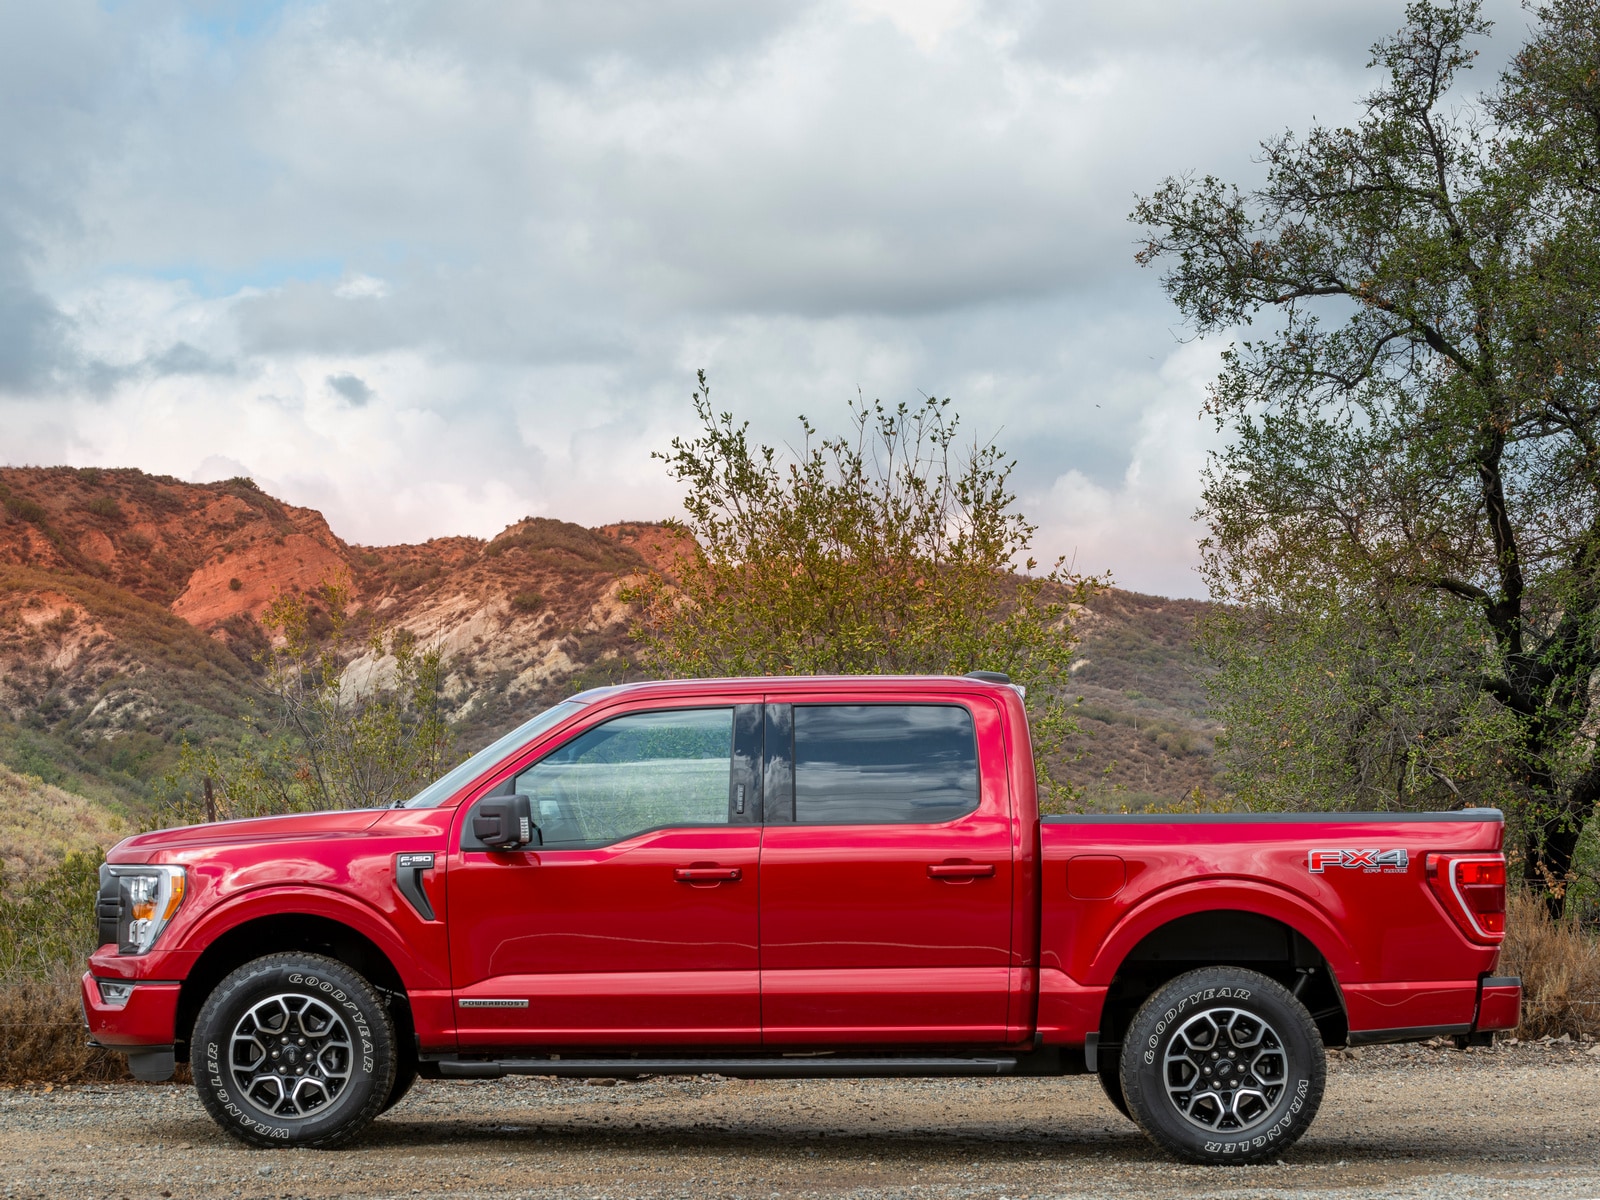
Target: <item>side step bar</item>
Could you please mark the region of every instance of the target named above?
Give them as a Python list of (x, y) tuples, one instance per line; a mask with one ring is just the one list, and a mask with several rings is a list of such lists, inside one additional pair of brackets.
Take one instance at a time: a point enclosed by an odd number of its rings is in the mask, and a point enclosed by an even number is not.
[(838, 1078), (958, 1076), (996, 1077), (1014, 1073), (1019, 1062), (1015, 1056), (979, 1057), (793, 1057), (705, 1058), (643, 1058), (448, 1060), (436, 1062), (440, 1075), (447, 1078), (498, 1078), (508, 1075), (524, 1075), (599, 1078), (630, 1078), (642, 1075), (692, 1075), (713, 1074), (738, 1078)]

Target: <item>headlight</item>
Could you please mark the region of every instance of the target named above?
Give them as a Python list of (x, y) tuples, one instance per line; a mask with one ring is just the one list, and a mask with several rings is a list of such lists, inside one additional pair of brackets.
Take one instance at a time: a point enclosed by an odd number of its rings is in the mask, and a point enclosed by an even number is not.
[(151, 949), (162, 930), (176, 912), (184, 898), (186, 877), (182, 866), (128, 866), (107, 864), (101, 867), (101, 886), (97, 906), (101, 944), (115, 941), (120, 954), (142, 954)]

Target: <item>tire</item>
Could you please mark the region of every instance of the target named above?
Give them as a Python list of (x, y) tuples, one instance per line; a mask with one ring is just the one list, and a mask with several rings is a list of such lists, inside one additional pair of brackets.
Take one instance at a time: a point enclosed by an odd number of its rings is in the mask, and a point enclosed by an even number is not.
[(341, 962), (315, 954), (285, 953), (260, 958), (235, 970), (216, 987), (199, 1011), (192, 1040), (195, 1082), (203, 1105), (221, 1128), (247, 1144), (266, 1147), (333, 1147), (353, 1138), (377, 1116), (394, 1090), (397, 1057), (394, 1025), (380, 996), (360, 974)]
[(417, 1079), (419, 1066), (415, 1054), (401, 1054), (397, 1062), (393, 1081), (386, 1099), (379, 1110), (379, 1115), (385, 1113), (399, 1103), (409, 1091)]
[(1121, 1083), (1131, 1116), (1153, 1142), (1179, 1159), (1206, 1164), (1245, 1163), (1279, 1155), (1303, 1135), (1319, 1108), (1325, 1085), (1326, 1061), (1320, 1034), (1307, 1009), (1280, 984), (1259, 973), (1232, 967), (1212, 967), (1189, 972), (1170, 981), (1145, 1001), (1126, 1031), (1121, 1059)]
[(1098, 1070), (1098, 1079), (1107, 1099), (1120, 1114), (1131, 1119), (1120, 1077), (1120, 1058), (1109, 1063), (1102, 1063)]

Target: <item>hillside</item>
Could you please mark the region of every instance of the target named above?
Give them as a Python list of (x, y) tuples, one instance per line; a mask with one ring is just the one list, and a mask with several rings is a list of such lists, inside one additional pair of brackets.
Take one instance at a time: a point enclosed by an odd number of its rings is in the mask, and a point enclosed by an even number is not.
[[(414, 545), (363, 547), (339, 539), (318, 512), (281, 503), (245, 479), (195, 485), (138, 471), (59, 468), (0, 468), (0, 763), (76, 792), (145, 813), (151, 800), (150, 782), (172, 766), (182, 740), (236, 739), (254, 712), (265, 637), (258, 620), (277, 593), (313, 595), (326, 581), (345, 580), (352, 594), (352, 635), (359, 638), (377, 625), (407, 629), (444, 650), (452, 667), (447, 688), (459, 748), (471, 749), (562, 693), (636, 673), (628, 610), (617, 597), (627, 578), (670, 557), (673, 539), (661, 526), (643, 522), (592, 529), (545, 518), (527, 518), (488, 540), (454, 536)], [(1084, 639), (1075, 679), (1084, 698), (1079, 759), (1068, 768), (1099, 803), (1141, 805), (1211, 787), (1211, 726), (1201, 718), (1198, 667), (1187, 630), (1201, 604), (1115, 592), (1097, 599), (1078, 624)], [(351, 680), (368, 679), (382, 664), (360, 656), (351, 663)]]
[(1072, 675), (1081, 701), (1076, 715), (1082, 734), (1073, 748), (1081, 757), (1068, 768), (1068, 776), (1083, 786), (1095, 806), (1139, 808), (1184, 799), (1198, 788), (1214, 796), (1219, 794), (1212, 754), (1219, 724), (1205, 715), (1204, 664), (1193, 644), (1195, 621), (1211, 607), (1207, 602), (1170, 599), (1114, 590), (1096, 598), (1076, 624), (1081, 639)]
[(65, 853), (103, 850), (132, 831), (127, 821), (100, 804), (0, 766), (0, 881), (7, 885), (29, 883), (59, 864)]

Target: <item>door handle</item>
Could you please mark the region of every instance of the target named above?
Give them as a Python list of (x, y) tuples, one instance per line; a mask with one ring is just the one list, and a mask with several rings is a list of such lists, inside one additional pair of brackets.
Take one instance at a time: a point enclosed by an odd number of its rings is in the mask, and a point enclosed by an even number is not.
[(736, 882), (742, 878), (742, 869), (737, 867), (695, 866), (674, 868), (674, 879), (679, 882), (688, 883), (719, 882)]
[(950, 862), (930, 865), (926, 869), (929, 876), (936, 879), (969, 879), (995, 876), (995, 866), (991, 863), (970, 863)]

